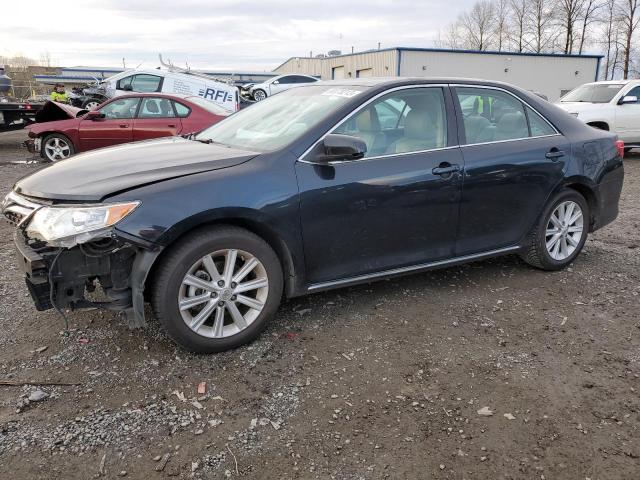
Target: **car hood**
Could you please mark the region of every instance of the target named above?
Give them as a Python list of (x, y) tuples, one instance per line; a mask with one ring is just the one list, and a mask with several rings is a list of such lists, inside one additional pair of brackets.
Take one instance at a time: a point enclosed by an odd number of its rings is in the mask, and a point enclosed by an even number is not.
[(36, 114), (35, 119), (37, 123), (49, 122), (58, 120), (75, 119), (80, 114), (87, 113), (86, 109), (77, 108), (63, 103), (49, 101), (44, 104), (42, 109)]
[(84, 202), (96, 202), (114, 194), (145, 185), (183, 176), (235, 166), (256, 157), (259, 153), (236, 149), (214, 144), (207, 144), (178, 137), (169, 137), (161, 139), (139, 142), (95, 150), (60, 161), (20, 180), (13, 186), (16, 192), (26, 196), (57, 201)]
[(576, 102), (557, 102), (556, 105), (566, 111), (571, 112), (578, 112), (597, 109), (601, 109), (607, 106), (607, 103)]

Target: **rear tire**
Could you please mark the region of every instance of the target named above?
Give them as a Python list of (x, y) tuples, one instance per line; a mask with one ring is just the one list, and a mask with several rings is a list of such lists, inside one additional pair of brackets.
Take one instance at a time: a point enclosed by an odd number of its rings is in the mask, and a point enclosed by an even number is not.
[[(273, 249), (260, 237), (244, 229), (231, 226), (222, 226), (201, 229), (187, 236), (169, 250), (159, 265), (152, 287), (152, 305), (156, 315), (171, 338), (184, 348), (196, 353), (214, 353), (232, 349), (252, 341), (264, 330), (268, 321), (273, 318), (281, 300), (283, 289), (283, 277), (281, 264)], [(258, 287), (249, 289), (251, 282)]]
[(578, 256), (586, 241), (590, 224), (590, 212), (588, 202), (580, 193), (570, 189), (565, 189), (551, 199), (537, 222), (528, 235), (525, 250), (520, 253), (521, 258), (529, 264), (537, 268), (551, 271), (563, 269), (568, 265)]
[(261, 89), (258, 89), (253, 92), (253, 99), (257, 102), (261, 101), (267, 98), (267, 95), (265, 91)]

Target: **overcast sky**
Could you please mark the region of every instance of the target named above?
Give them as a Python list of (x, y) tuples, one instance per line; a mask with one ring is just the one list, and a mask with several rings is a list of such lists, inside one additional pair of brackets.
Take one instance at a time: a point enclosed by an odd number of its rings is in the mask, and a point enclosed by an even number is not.
[(10, 7), (3, 9), (3, 25), (0, 29), (0, 56), (21, 54), (37, 59), (47, 51), (54, 66), (122, 66), (123, 56), (127, 67), (158, 67), (157, 53), (161, 53), (178, 65), (188, 64), (195, 68), (270, 70), (290, 57), (321, 53), (334, 49), (350, 52), (353, 45), (355, 51), (376, 48), (379, 41), (383, 48), (398, 46), (432, 47), (439, 30), (472, 4), (474, 0), (314, 0), (269, 0), (265, 1), (223, 0), (208, 1), (200, 0), (75, 0), (24, 0), (10, 2)]

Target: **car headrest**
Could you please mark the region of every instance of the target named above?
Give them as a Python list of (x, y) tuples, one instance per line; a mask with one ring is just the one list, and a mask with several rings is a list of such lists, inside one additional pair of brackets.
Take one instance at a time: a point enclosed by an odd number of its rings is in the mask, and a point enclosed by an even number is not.
[(359, 113), (356, 118), (356, 127), (359, 132), (379, 132), (381, 129), (378, 116), (376, 110), (371, 107)]
[(424, 110), (411, 110), (407, 115), (405, 120), (404, 137), (407, 138), (414, 138), (421, 139), (429, 136), (435, 134), (435, 125), (428, 111)]
[(159, 113), (160, 111), (156, 101), (154, 100), (148, 100), (146, 104), (146, 110), (150, 113)]

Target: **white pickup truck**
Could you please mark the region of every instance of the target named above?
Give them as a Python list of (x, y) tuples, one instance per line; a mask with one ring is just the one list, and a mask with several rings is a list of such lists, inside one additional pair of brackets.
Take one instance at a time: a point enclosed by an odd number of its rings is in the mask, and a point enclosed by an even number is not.
[(585, 84), (573, 90), (561, 98), (557, 104), (561, 108), (591, 126), (616, 133), (625, 144), (625, 151), (635, 148), (640, 148), (640, 80), (612, 80)]

